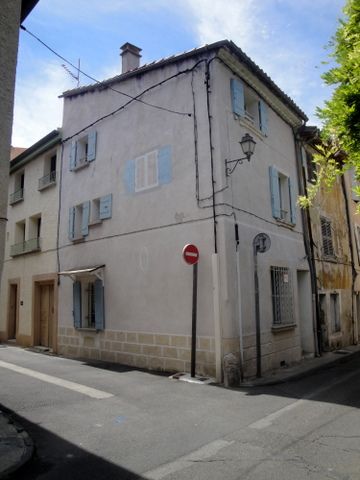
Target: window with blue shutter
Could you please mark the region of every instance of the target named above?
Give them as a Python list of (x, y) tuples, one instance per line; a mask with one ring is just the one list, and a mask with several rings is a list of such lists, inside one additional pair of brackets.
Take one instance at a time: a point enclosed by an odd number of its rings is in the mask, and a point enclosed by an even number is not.
[(74, 328), (81, 328), (82, 324), (81, 319), (82, 315), (81, 308), (81, 282), (74, 282), (73, 285), (73, 310), (74, 324)]
[(89, 227), (90, 209), (90, 201), (86, 201), (88, 202), (84, 202), (82, 206), (82, 234), (83, 236), (88, 235), (89, 231)]
[(98, 330), (104, 330), (105, 326), (104, 317), (104, 291), (103, 282), (100, 280), (96, 280), (94, 283), (95, 310), (95, 328)]
[(279, 176), (278, 172), (275, 167), (269, 166), (270, 176), (270, 181), (271, 199), (272, 213), (273, 217), (280, 219), (281, 217), (281, 200), (280, 193)]
[(232, 106), (232, 111), (236, 114), (242, 117), (246, 116), (245, 115), (244, 98), (244, 88), (242, 84), (238, 81), (232, 78), (230, 81), (231, 94)]
[(261, 101), (259, 101), (259, 126), (261, 131), (267, 136), (268, 134), (268, 126), (267, 109), (265, 104)]
[(158, 150), (158, 179), (160, 184), (170, 183), (172, 180), (171, 154), (171, 145), (166, 146), (162, 147)]
[(90, 162), (95, 160), (96, 156), (96, 147), (97, 133), (95, 129), (88, 134), (88, 138), (87, 157), (87, 161)]
[(70, 147), (70, 170), (72, 170), (76, 167), (77, 151), (77, 141), (72, 141)]
[(109, 218), (111, 218), (112, 214), (112, 194), (108, 194), (103, 196), (100, 198), (100, 206), (99, 217), (101, 220)]
[(69, 208), (69, 225), (68, 238), (70, 239), (74, 238), (75, 234), (75, 206), (74, 208), (73, 206)]

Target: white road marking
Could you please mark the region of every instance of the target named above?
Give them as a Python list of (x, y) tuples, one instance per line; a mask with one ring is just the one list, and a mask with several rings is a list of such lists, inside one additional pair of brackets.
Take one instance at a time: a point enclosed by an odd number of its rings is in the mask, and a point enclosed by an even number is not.
[(38, 372), (12, 364), (6, 362), (0, 361), (0, 366), (9, 370), (26, 375), (30, 377), (34, 378), (53, 384), (57, 385), (93, 398), (99, 399), (103, 399), (113, 397), (114, 395), (109, 393), (88, 387), (80, 384), (65, 380), (49, 375)]
[(170, 474), (180, 470), (189, 467), (194, 463), (192, 462), (201, 461), (214, 455), (219, 451), (225, 447), (235, 443), (235, 441), (228, 441), (220, 439), (210, 443), (192, 452), (191, 453), (176, 460), (163, 465), (159, 467), (142, 474), (141, 475), (148, 480), (160, 480)]

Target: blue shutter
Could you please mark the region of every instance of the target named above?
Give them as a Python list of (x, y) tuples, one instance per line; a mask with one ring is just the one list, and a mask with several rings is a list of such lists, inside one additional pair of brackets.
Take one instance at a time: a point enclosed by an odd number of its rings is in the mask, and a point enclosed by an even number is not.
[(76, 166), (77, 147), (77, 141), (72, 141), (70, 147), (70, 170), (73, 170)]
[(136, 159), (135, 159), (126, 163), (125, 182), (125, 193), (126, 195), (133, 194), (135, 191), (135, 177)]
[(289, 192), (290, 209), (291, 219), (291, 223), (296, 224), (296, 201), (295, 197), (294, 184), (291, 178), (288, 178)]
[(271, 199), (272, 213), (273, 217), (281, 219), (281, 204), (280, 199), (279, 180), (279, 176), (278, 172), (274, 167), (270, 166), (269, 168), (270, 174), (270, 179)]
[(267, 137), (268, 135), (268, 127), (267, 108), (266, 106), (260, 99), (259, 104), (259, 111), (260, 129)]
[(95, 328), (98, 330), (104, 330), (105, 327), (104, 322), (104, 293), (103, 282), (100, 280), (96, 280), (94, 283), (94, 289), (95, 311)]
[(70, 239), (74, 238), (74, 234), (75, 234), (74, 230), (75, 222), (75, 206), (74, 208), (73, 206), (69, 208), (69, 225), (68, 238)]
[(101, 220), (104, 219), (111, 218), (112, 214), (112, 194), (107, 194), (109, 195), (105, 195), (100, 198), (100, 210), (99, 217)]
[(88, 142), (87, 161), (90, 162), (96, 159), (96, 147), (97, 133), (95, 129), (88, 134)]
[(231, 93), (232, 107), (232, 111), (236, 114), (242, 116), (243, 118), (245, 114), (244, 101), (244, 89), (242, 84), (236, 80), (232, 78), (230, 81), (231, 85)]
[(74, 328), (81, 328), (81, 282), (74, 282), (73, 285), (73, 308), (74, 324)]
[(158, 150), (158, 179), (160, 184), (170, 183), (172, 180), (172, 176), (171, 153), (171, 145), (166, 146), (162, 147)]
[(90, 201), (88, 201), (83, 203), (82, 218), (82, 235), (88, 235), (89, 231), (89, 225), (88, 227), (90, 215)]

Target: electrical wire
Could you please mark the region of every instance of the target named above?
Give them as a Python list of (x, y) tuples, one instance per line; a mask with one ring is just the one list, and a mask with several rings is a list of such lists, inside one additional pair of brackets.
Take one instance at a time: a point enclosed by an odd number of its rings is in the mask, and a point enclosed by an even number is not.
[(100, 81), (83, 71), (74, 65), (69, 61), (49, 46), (39, 38), (27, 29), (21, 24), (20, 28), (25, 31), (34, 38), (46, 48), (59, 58), (83, 75), (95, 82), (95, 84), (104, 86), (110, 90), (127, 97), (133, 101), (135, 100), (146, 105), (151, 107), (169, 112), (174, 114), (186, 116), (191, 116), (191, 113), (175, 111), (170, 109), (149, 103), (144, 101), (139, 98), (143, 93), (135, 97), (118, 90), (110, 86), (107, 81)]

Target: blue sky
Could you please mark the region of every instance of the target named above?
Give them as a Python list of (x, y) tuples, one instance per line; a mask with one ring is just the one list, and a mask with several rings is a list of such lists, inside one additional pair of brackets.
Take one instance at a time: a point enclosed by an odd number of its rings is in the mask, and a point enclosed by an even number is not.
[[(331, 88), (324, 86), (320, 76), (324, 69), (321, 62), (327, 59), (327, 51), (323, 48), (335, 33), (346, 0), (90, 0), (41, 0), (24, 23), (25, 28), (75, 66), (80, 58), (81, 70), (100, 81), (121, 73), (120, 47), (127, 41), (143, 49), (140, 65), (206, 44), (225, 39), (232, 40), (257, 64), (272, 78), (275, 82), (309, 117), (309, 125), (320, 124), (315, 115), (316, 107), (331, 97)], [(62, 124), (62, 100), (57, 97), (64, 91), (76, 87), (76, 82), (62, 66), (64, 62), (25, 31), (21, 30), (19, 48), (12, 145), (19, 147), (28, 147)], [(94, 82), (80, 75), (81, 86)]]

